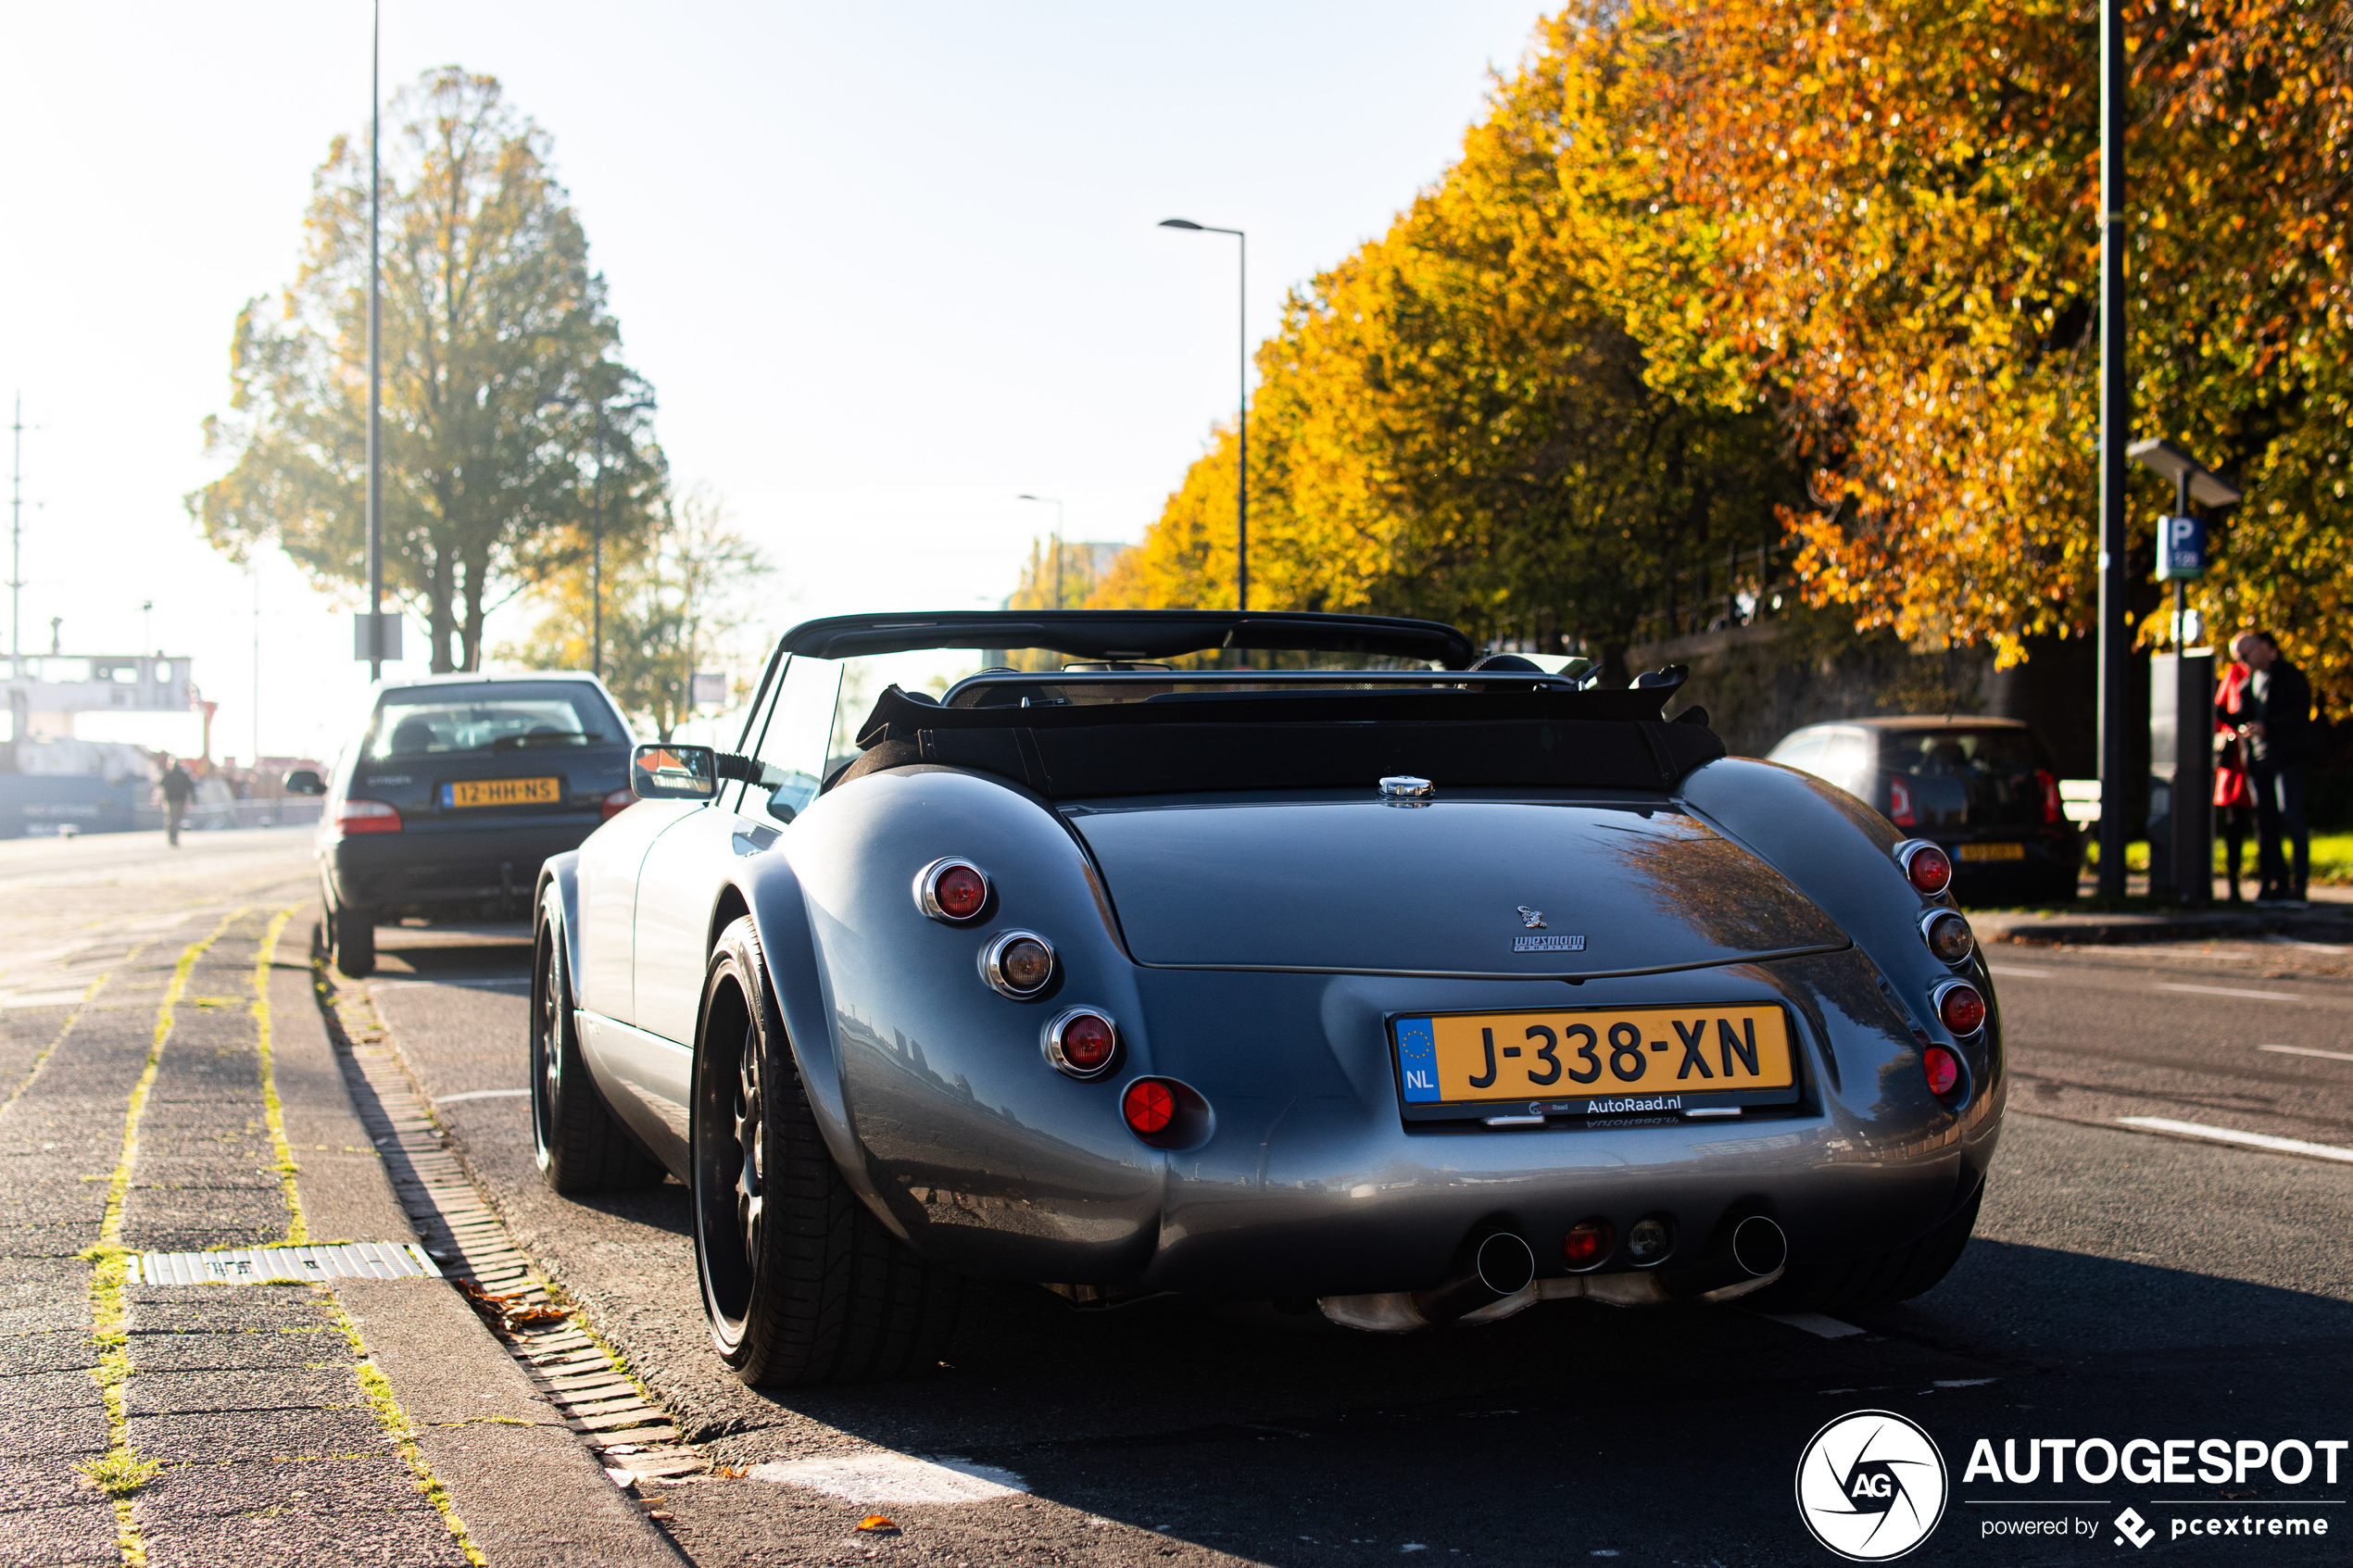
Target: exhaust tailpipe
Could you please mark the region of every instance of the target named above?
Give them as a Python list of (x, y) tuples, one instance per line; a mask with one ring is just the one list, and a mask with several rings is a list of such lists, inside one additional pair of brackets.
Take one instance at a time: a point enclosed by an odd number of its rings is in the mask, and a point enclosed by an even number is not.
[(1763, 1214), (1750, 1214), (1718, 1230), (1717, 1239), (1702, 1256), (1682, 1266), (1671, 1264), (1660, 1271), (1660, 1284), (1669, 1295), (1689, 1298), (1763, 1279), (1780, 1271), (1789, 1260), (1787, 1236), (1776, 1221)]
[(1481, 1236), (1471, 1248), (1456, 1276), (1434, 1289), (1414, 1294), (1413, 1306), (1431, 1324), (1450, 1322), (1490, 1304), (1526, 1290), (1534, 1283), (1536, 1261), (1532, 1248), (1522, 1236), (1505, 1231)]

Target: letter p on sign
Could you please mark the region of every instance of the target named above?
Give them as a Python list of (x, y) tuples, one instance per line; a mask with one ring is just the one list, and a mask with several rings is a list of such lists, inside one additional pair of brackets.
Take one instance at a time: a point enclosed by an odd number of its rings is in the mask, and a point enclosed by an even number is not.
[(2171, 516), (2158, 519), (2156, 578), (2160, 581), (2199, 579), (2206, 571), (2207, 524), (2200, 519), (2184, 516)]

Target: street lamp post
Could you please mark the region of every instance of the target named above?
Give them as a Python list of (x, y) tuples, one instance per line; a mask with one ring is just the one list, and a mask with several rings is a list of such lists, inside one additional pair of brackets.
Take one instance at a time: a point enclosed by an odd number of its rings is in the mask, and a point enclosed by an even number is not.
[(2127, 665), (2131, 651), (2126, 615), (2126, 453), (2131, 420), (2124, 270), (2125, 100), (2129, 73), (2120, 0), (2101, 0), (2100, 277), (2099, 281), (2100, 362), (2098, 672), (2098, 768), (2101, 783), (2098, 891), (2103, 900), (2121, 899), (2126, 890)]
[(369, 616), (367, 641), (371, 683), (380, 680), (384, 651), (382, 619), (383, 579), (380, 412), (381, 395), (380, 332), (381, 299), (379, 246), (381, 191), (380, 153), (380, 117), (381, 0), (376, 0), (371, 25), (371, 90), (370, 255), (368, 324), (367, 502), (366, 506)]
[(1064, 607), (1063, 563), (1063, 504), (1061, 499), (1024, 493), (1015, 498), (1025, 501), (1052, 505), (1056, 508), (1057, 519), (1053, 539), (1054, 608), (1059, 610)]
[(1189, 220), (1174, 218), (1163, 220), (1159, 226), (1190, 232), (1204, 232), (1234, 235), (1238, 240), (1239, 278), (1238, 342), (1237, 595), (1237, 610), (1248, 610), (1247, 521), (1247, 396), (1248, 341), (1246, 321), (1247, 301), (1247, 244), (1244, 231), (1202, 224)]

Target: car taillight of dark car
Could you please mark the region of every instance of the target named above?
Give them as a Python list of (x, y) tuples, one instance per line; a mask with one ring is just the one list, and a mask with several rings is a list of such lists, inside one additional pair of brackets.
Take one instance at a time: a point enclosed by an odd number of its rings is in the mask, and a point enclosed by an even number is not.
[(337, 832), (346, 836), (363, 834), (397, 833), (404, 830), (399, 811), (388, 803), (361, 799), (346, 799), (338, 809), (334, 822)]

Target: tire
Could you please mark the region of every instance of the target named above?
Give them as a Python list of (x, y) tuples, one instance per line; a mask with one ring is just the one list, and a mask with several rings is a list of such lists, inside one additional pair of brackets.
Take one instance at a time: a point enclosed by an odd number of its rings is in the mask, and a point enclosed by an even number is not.
[(530, 1033), (530, 1094), (535, 1161), (548, 1187), (565, 1196), (647, 1187), (662, 1182), (667, 1172), (613, 1115), (594, 1082), (580, 1047), (567, 954), (560, 923), (553, 918), (541, 918), (535, 933)]
[(849, 1186), (826, 1148), (784, 1034), (751, 921), (743, 918), (724, 932), (709, 964), (695, 1064), (690, 1133), (697, 1268), (716, 1349), (737, 1377), (751, 1386), (846, 1384), (892, 1378), (937, 1361), (952, 1333), (963, 1289), (962, 1278), (927, 1263), (886, 1229)]
[(1898, 1248), (1805, 1271), (1794, 1264), (1780, 1280), (1748, 1299), (1762, 1310), (1821, 1311), (1884, 1307), (1925, 1294), (1940, 1283), (1957, 1261), (1970, 1236), (1982, 1205), (1985, 1185), (1982, 1180), (1963, 1203), (1921, 1237)]
[(363, 979), (372, 974), (376, 966), (375, 933), (371, 910), (346, 904), (333, 909), (329, 917), (328, 934), (336, 971), (347, 978)]

